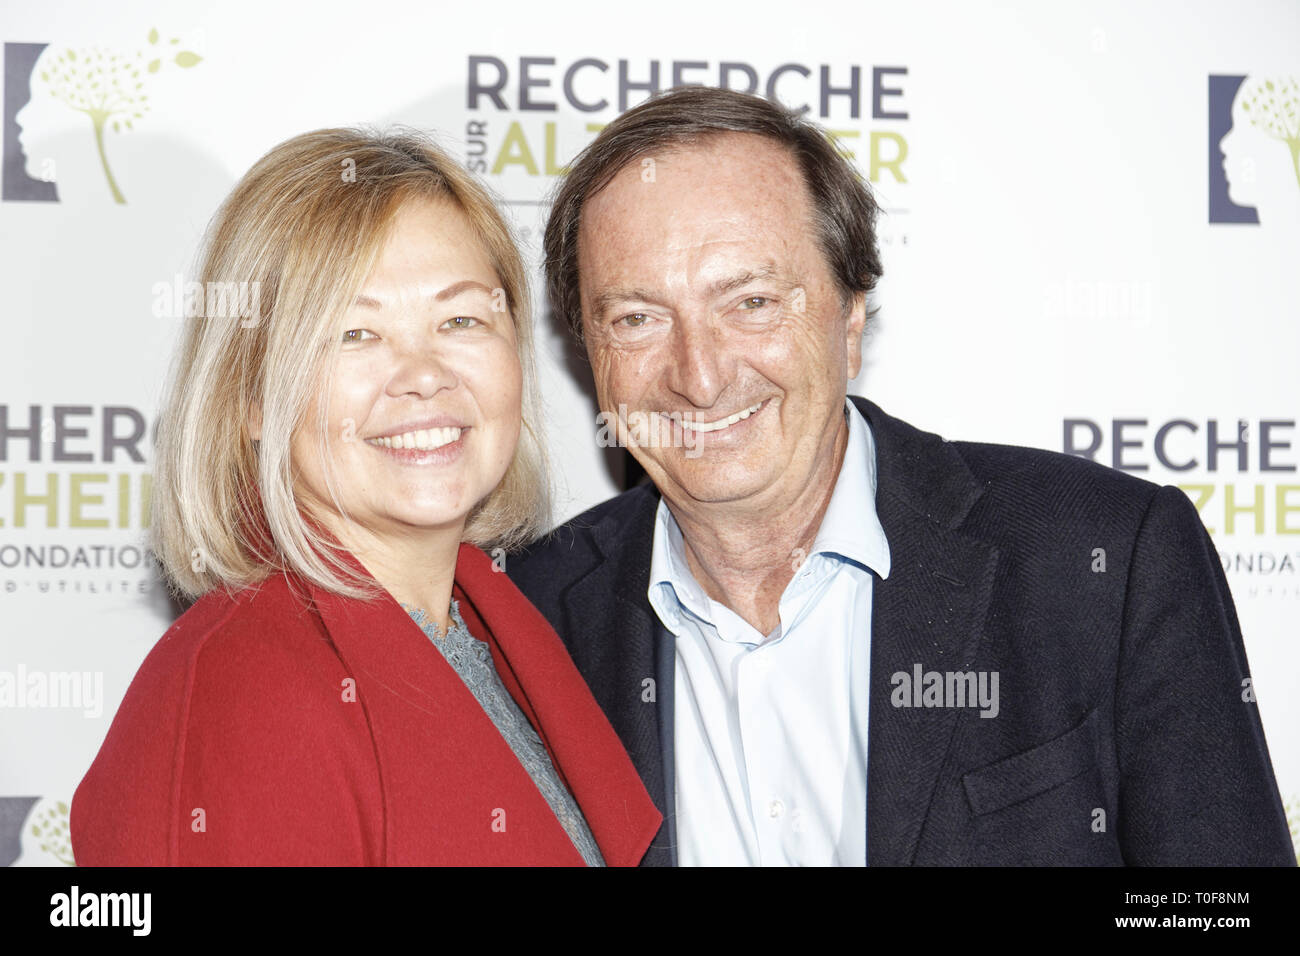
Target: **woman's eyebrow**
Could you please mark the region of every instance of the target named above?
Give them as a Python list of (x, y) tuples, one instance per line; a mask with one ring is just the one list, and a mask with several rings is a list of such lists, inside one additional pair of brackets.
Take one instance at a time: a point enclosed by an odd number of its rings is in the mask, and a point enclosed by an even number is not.
[[(445, 301), (455, 297), (467, 291), (481, 291), (490, 295), (494, 291), (482, 283), (475, 280), (463, 280), (453, 284), (430, 296), (426, 295), (423, 297), (430, 297), (437, 301)], [(381, 309), (383, 305), (382, 297), (363, 293), (359, 293), (354, 299), (354, 306), (372, 309)]]
[(482, 283), (475, 280), (463, 280), (445, 288), (434, 296), (436, 301), (444, 301), (461, 294), (466, 291), (481, 291), (491, 295), (494, 291)]

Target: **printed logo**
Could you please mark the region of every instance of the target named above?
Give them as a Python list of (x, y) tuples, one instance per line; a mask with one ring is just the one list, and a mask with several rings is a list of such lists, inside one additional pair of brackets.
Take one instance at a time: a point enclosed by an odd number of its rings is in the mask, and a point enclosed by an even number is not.
[(1210, 223), (1258, 224), (1273, 221), (1300, 221), (1300, 86), (1294, 77), (1239, 75), (1210, 75), (1208, 93), (1209, 156), (1208, 165), (1208, 214)]
[[(552, 55), (505, 56), (482, 53), (469, 55), (466, 64), (465, 166), (490, 181), (510, 207), (543, 207), (546, 188), (567, 171), (567, 164), (615, 117), (653, 95), (680, 86), (710, 86), (757, 94), (801, 112), (821, 125), (843, 154), (878, 191), (877, 199), (890, 214), (907, 213), (897, 201), (907, 195), (909, 143), (906, 136), (909, 118), (908, 66), (785, 62), (769, 64), (739, 60), (664, 60), (653, 58), (622, 59), (592, 55), (565, 58)], [(882, 245), (908, 243), (898, 220), (883, 216), (879, 235)], [(642, 165), (643, 181), (654, 182), (653, 160)], [(527, 244), (535, 229), (525, 225), (522, 237)]]
[(1300, 460), (1296, 459), (1296, 417), (1195, 418), (1191, 416), (1157, 420), (1135, 415), (1122, 418), (1063, 418), (1062, 451), (1165, 484), (1176, 484), (1190, 499), (1218, 549), (1220, 561), (1237, 600), (1265, 598), (1300, 598)]
[[(146, 410), (125, 405), (0, 405), (0, 573), (0, 596), (18, 593), (59, 595), (68, 593), (147, 594), (159, 583), (157, 563), (137, 537), (149, 527), (152, 490), (153, 431)], [(5, 693), (4, 671), (0, 671), (0, 699)]]
[(70, 808), (67, 801), (53, 797), (0, 796), (0, 866), (27, 867), (75, 866), (70, 840), (69, 817)]
[(50, 141), (52, 132), (65, 130), (70, 116), (81, 115), (85, 124), (80, 127), (92, 143), (106, 193), (118, 205), (128, 202), (115, 176), (109, 153), (110, 135), (126, 134), (151, 111), (150, 91), (159, 73), (175, 67), (189, 69), (201, 62), (202, 56), (181, 47), (180, 38), (163, 39), (156, 28), (149, 32), (146, 45), (132, 54), (98, 46), (78, 49), (70, 47), (55, 48), (40, 43), (6, 43), (4, 47), (5, 97), (4, 101), (3, 200), (60, 202), (56, 184), (60, 176), (59, 162), (42, 144)]
[(19, 201), (58, 202), (59, 196), (54, 182), (32, 176), (27, 172), (28, 160), (21, 143), (17, 115), (30, 101), (33, 68), (47, 45), (39, 43), (5, 43), (3, 49), (4, 94), (3, 105), (3, 150), (0, 171), (0, 201)]

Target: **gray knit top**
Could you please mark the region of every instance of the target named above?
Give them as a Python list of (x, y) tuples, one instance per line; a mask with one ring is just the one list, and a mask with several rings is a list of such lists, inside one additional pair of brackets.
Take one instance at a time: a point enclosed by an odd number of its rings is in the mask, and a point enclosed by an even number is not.
[(423, 610), (403, 604), (404, 608), (465, 683), (522, 764), (568, 834), (575, 847), (589, 866), (604, 866), (603, 858), (578, 806), (556, 773), (546, 750), (538, 735), (502, 683), (493, 663), (489, 647), (470, 633), (459, 613), (458, 602), (453, 599), (450, 608), (450, 626), (447, 635), (441, 634), (439, 626)]

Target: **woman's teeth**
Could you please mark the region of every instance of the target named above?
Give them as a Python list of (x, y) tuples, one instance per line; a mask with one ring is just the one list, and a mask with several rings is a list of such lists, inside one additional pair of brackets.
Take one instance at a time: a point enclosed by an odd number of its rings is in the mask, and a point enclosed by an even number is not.
[(442, 428), (423, 429), (386, 437), (366, 439), (367, 443), (381, 447), (394, 449), (433, 450), (454, 442), (460, 438), (463, 429), (456, 427), (446, 427)]

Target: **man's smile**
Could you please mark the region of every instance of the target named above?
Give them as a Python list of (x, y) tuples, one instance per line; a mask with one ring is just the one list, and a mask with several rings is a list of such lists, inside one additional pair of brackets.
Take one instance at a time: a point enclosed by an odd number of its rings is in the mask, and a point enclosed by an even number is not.
[(748, 418), (759, 411), (768, 400), (762, 400), (755, 404), (725, 417), (708, 422), (686, 418), (691, 413), (674, 413), (664, 416), (679, 425), (684, 430), (699, 433), (717, 432), (730, 427)]

